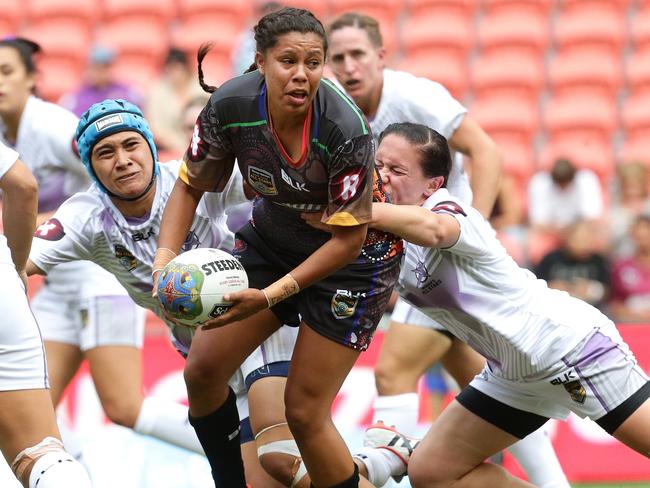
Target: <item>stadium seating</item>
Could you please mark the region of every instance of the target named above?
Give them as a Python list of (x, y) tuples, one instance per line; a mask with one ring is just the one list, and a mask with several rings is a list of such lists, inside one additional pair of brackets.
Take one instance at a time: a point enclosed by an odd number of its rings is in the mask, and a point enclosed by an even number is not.
[(645, 139), (650, 140), (650, 92), (646, 92), (628, 98), (623, 105), (621, 112), (621, 119), (624, 130), (625, 129), (627, 138), (631, 140), (641, 140)]
[(159, 23), (156, 19), (149, 22), (139, 17), (122, 17), (103, 25), (99, 31), (97, 36), (100, 43), (115, 48), (122, 62), (141, 62), (145, 64), (160, 63), (168, 50), (169, 44), (169, 37), (166, 25)]
[(501, 135), (522, 145), (532, 145), (532, 141), (539, 126), (539, 111), (536, 104), (527, 99), (501, 95), (477, 100), (471, 106), (470, 113), (489, 134), (494, 137)]
[(162, 24), (169, 22), (176, 14), (176, 5), (174, 0), (101, 0), (103, 10), (104, 20), (109, 22), (120, 19), (129, 18), (131, 19), (138, 18), (144, 19), (148, 23), (156, 20)]
[(544, 84), (543, 60), (536, 56), (530, 56), (519, 53), (502, 55), (497, 53), (493, 55), (485, 55), (478, 58), (472, 66), (471, 79), (474, 96), (480, 99), (502, 93), (509, 95), (527, 99), (532, 102), (537, 102), (541, 90)]
[(280, 2), (283, 5), (304, 8), (315, 14), (323, 23), (327, 23), (331, 19), (330, 6), (328, 1), (318, 0), (289, 0)]
[[(632, 0), (559, 0), (558, 4), (562, 12), (570, 12), (574, 13), (591, 10), (598, 10), (616, 15), (623, 13), (628, 6), (632, 3)], [(636, 0), (641, 2), (644, 0)]]
[(379, 2), (375, 0), (329, 0), (330, 8), (330, 14), (334, 16), (347, 11), (354, 11), (363, 12), (375, 17), (391, 19), (396, 19), (400, 12), (402, 4), (401, 0), (383, 0)]
[(478, 3), (476, 0), (406, 0), (406, 7), (410, 16), (415, 17), (434, 15), (440, 17), (461, 16), (459, 17), (469, 18), (474, 14)]
[(91, 43), (90, 33), (86, 25), (75, 22), (71, 23), (67, 20), (56, 20), (48, 21), (42, 20), (37, 24), (33, 24), (19, 33), (19, 34), (40, 44), (45, 58), (58, 65), (67, 65), (67, 69), (80, 73), (86, 62), (87, 53)]
[(502, 133), (491, 134), (499, 148), (503, 158), (503, 171), (513, 176), (519, 188), (523, 189), (527, 185), (530, 178), (536, 169), (535, 154), (532, 143), (526, 143), (522, 144), (519, 140), (510, 137), (506, 134)]
[(565, 52), (570, 50), (585, 49), (594, 49), (602, 52), (607, 51), (613, 56), (620, 56), (625, 39), (626, 26), (623, 12), (613, 13), (606, 9), (595, 9), (582, 9), (564, 13), (556, 20), (554, 32), (554, 40), (557, 50)]
[(425, 77), (442, 84), (457, 99), (462, 100), (466, 92), (468, 79), (467, 64), (464, 60), (459, 60), (457, 57), (446, 54), (432, 53), (417, 57), (407, 58), (396, 64), (396, 68), (412, 73), (417, 76)]
[(582, 139), (577, 136), (572, 138), (566, 136), (556, 142), (552, 140), (545, 145), (540, 154), (538, 159), (540, 168), (549, 170), (556, 160), (561, 157), (568, 158), (579, 168), (590, 169), (597, 175), (603, 184), (607, 183), (611, 178), (614, 172), (614, 157), (611, 144), (607, 140), (589, 139)]
[(646, 49), (632, 54), (627, 61), (625, 67), (625, 77), (628, 90), (633, 94), (650, 93), (650, 49)]
[(69, 63), (53, 58), (43, 57), (39, 62), (39, 69), (36, 82), (37, 90), (37, 95), (48, 101), (57, 102), (63, 94), (74, 89), (79, 83), (81, 79), (81, 74), (79, 70), (70, 67)]
[(249, 1), (217, 0), (181, 0), (179, 3), (179, 11), (180, 17), (185, 24), (190, 21), (210, 18), (218, 20), (220, 24), (231, 24), (234, 28), (238, 29), (242, 28), (253, 14), (253, 3)]
[(631, 20), (631, 26), (630, 31), (632, 44), (636, 52), (647, 51), (650, 46), (650, 2), (648, 2), (648, 9), (637, 13)]
[(2, 15), (0, 15), (0, 37), (12, 35), (17, 32), (23, 17), (23, 9), (18, 0), (4, 0), (2, 8)]
[(624, 143), (617, 153), (617, 161), (620, 163), (636, 161), (642, 163), (650, 168), (650, 140), (646, 137), (636, 140), (629, 140)]
[[(43, 22), (62, 21), (66, 21), (71, 24), (78, 23), (84, 26), (90, 31), (94, 26), (99, 17), (100, 11), (100, 3), (96, 0), (30, 0), (26, 4), (26, 13), (27, 21), (31, 24), (39, 24)], [(3, 1), (3, 10), (4, 8), (4, 0)]]
[(623, 80), (623, 69), (620, 56), (613, 56), (607, 51), (602, 52), (587, 50), (572, 50), (567, 52), (558, 54), (549, 64), (548, 76), (551, 89), (557, 95), (565, 95), (573, 92), (586, 94), (591, 93), (608, 97), (615, 98)]
[(458, 16), (448, 16), (426, 15), (428, 16), (410, 17), (404, 24), (402, 30), (402, 42), (406, 57), (420, 57), (433, 50), (439, 53), (446, 51), (464, 62), (471, 46), (473, 34), (470, 18)]
[(550, 37), (548, 20), (547, 16), (539, 15), (529, 11), (508, 11), (484, 16), (478, 27), (478, 44), (483, 53), (491, 54), (496, 52), (505, 53), (516, 52), (539, 57), (543, 56), (549, 42)]
[(497, 13), (510, 12), (532, 12), (536, 15), (548, 16), (555, 0), (482, 0), (482, 5), (484, 13), (490, 15)]

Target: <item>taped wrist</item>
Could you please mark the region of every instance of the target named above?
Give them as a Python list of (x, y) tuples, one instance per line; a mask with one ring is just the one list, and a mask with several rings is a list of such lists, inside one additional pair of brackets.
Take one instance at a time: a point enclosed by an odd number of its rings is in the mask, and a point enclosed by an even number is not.
[(288, 273), (283, 277), (262, 290), (267, 300), (267, 303), (269, 308), (291, 296), (298, 293), (301, 290), (298, 284), (291, 274)]
[(168, 248), (161, 247), (157, 249), (154, 258), (152, 266), (152, 275), (159, 271), (162, 271), (167, 264), (177, 256), (175, 252)]

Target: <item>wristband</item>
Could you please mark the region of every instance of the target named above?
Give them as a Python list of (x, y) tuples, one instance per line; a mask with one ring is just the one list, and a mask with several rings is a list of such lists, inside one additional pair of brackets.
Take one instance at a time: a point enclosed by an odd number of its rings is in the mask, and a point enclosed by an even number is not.
[(177, 256), (175, 252), (167, 248), (162, 247), (157, 249), (154, 258), (152, 265), (152, 275), (158, 271), (162, 271), (167, 264)]
[(283, 277), (265, 288), (262, 291), (267, 299), (268, 307), (270, 308), (283, 300), (299, 292), (300, 288), (298, 284), (291, 274), (288, 273)]

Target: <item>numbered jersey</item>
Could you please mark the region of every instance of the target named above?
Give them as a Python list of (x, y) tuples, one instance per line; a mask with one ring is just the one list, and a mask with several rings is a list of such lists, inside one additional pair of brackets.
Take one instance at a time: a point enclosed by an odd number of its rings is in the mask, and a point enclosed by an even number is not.
[(451, 248), (433, 249), (407, 244), (405, 259), (402, 266), (398, 289), (401, 296), (487, 358), (492, 370), (505, 378), (516, 380), (533, 376), (558, 361), (597, 326), (612, 325), (608, 318), (593, 307), (561, 291), (549, 289), (544, 280), (539, 280), (529, 271), (519, 267), (498, 240), (490, 224), (472, 207), (451, 196), (444, 188), (430, 196), (423, 206), (434, 212), (452, 215), (460, 223), (460, 237)]
[[(65, 202), (49, 220), (38, 228), (33, 243), (30, 258), (42, 271), (49, 272), (55, 265), (76, 260), (89, 260), (98, 264), (116, 277), (136, 303), (160, 315), (158, 301), (151, 296), (152, 286), (152, 264), (157, 245), (160, 223), (165, 205), (177, 178), (180, 162), (160, 164), (160, 174), (156, 183), (156, 193), (150, 214), (140, 219), (125, 218), (104, 192), (94, 185), (87, 191), (77, 194)], [(231, 252), (235, 238), (226, 225), (226, 208), (246, 201), (239, 172), (234, 172), (223, 193), (205, 195), (198, 207), (182, 251), (200, 247), (219, 248)]]
[[(296, 162), (289, 157), (275, 133), (267, 110), (265, 77), (256, 71), (229, 81), (216, 91), (198, 118), (192, 143), (185, 156), (185, 166), (180, 176), (189, 185), (207, 191), (219, 191), (227, 179), (236, 157), (244, 179), (260, 196), (255, 202), (253, 213), (254, 225), (269, 247), (281, 255), (289, 254), (301, 261), (329, 239), (330, 235), (306, 224), (300, 216), (300, 212), (322, 212), (322, 221), (332, 225), (358, 225), (370, 221), (373, 189), (379, 190), (380, 181), (375, 175), (372, 137), (366, 121), (356, 106), (328, 80), (323, 79), (312, 103), (303, 130), (301, 157)], [(384, 199), (382, 192), (377, 191), (374, 197)]]

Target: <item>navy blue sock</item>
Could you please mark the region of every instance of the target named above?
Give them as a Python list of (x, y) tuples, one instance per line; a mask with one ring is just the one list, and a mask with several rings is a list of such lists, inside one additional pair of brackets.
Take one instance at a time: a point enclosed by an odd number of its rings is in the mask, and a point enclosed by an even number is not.
[(194, 428), (212, 469), (212, 475), (216, 488), (246, 488), (246, 483), (240, 445), (239, 419), (234, 392), (230, 389), (228, 397), (224, 404), (215, 411), (203, 417), (195, 417), (189, 416), (190, 423)]
[[(331, 487), (332, 488), (358, 488), (360, 480), (359, 471), (358, 466), (354, 462), (354, 471), (353, 475), (349, 478)], [(313, 484), (311, 484), (311, 488), (315, 488)]]

